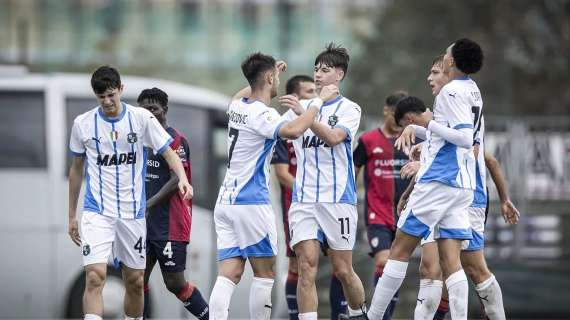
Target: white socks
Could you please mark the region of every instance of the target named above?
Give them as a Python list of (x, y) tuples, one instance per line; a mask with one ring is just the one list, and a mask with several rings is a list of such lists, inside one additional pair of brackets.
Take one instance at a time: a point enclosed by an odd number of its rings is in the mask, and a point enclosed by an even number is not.
[(468, 294), (468, 284), (466, 276), (462, 268), (460, 270), (452, 274), (446, 279), (445, 283), (448, 290), (449, 296), (449, 306), (452, 319), (457, 320), (467, 320)]
[(299, 313), (298, 315), (298, 319), (301, 320), (317, 320), (317, 312), (309, 312), (307, 313)]
[(405, 277), (408, 264), (408, 262), (403, 262), (389, 259), (385, 265), (382, 277), (379, 280), (376, 286), (370, 307), (367, 315), (370, 320), (381, 320), (388, 305), (396, 292), (400, 287)]
[(261, 320), (266, 320), (270, 319), (272, 309), (271, 297), (271, 293), (274, 282), (273, 279), (254, 277), (250, 289), (249, 305), (250, 315), (250, 319)]
[(417, 320), (424, 319), (428, 320), (432, 320), (439, 305), (442, 295), (443, 281), (439, 280), (425, 279), (421, 279), (420, 282), (420, 289), (419, 289), (416, 307), (414, 313), (414, 319)]
[(94, 314), (85, 314), (84, 316), (84, 320), (102, 320), (102, 317), (98, 315)]
[(353, 309), (348, 305), (347, 304), (348, 315), (350, 316), (354, 316), (363, 315), (366, 311), (366, 306), (364, 305), (361, 307), (363, 308)]
[(142, 315), (141, 317), (130, 317), (125, 315), (124, 320), (143, 320), (143, 319)]
[(218, 276), (210, 297), (209, 301), (210, 315), (210, 319), (217, 320), (219, 319), (224, 320), (228, 318), (229, 308), (230, 303), (232, 295), (236, 285), (231, 280), (227, 278), (222, 276)]
[(506, 319), (503, 304), (502, 294), (501, 289), (494, 275), (493, 274), (490, 278), (475, 286), (475, 290), (476, 290), (479, 297), (485, 308), (485, 311), (490, 320), (502, 320)]

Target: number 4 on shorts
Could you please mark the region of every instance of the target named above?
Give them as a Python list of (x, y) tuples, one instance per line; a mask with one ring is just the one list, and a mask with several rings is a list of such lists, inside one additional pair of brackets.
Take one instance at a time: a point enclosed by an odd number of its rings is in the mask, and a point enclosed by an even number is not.
[(172, 259), (173, 253), (170, 241), (168, 241), (165, 246), (163, 251), (163, 255), (167, 256), (169, 258), (167, 259)]

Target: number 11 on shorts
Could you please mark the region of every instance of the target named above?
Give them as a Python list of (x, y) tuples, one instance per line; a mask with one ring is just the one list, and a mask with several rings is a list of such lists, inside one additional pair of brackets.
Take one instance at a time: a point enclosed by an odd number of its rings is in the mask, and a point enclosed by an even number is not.
[[(340, 223), (341, 231), (341, 235), (350, 234), (350, 228), (349, 221), (349, 217), (344, 217), (346, 218), (338, 218), (338, 220)], [(345, 223), (346, 225), (346, 234), (345, 231)]]

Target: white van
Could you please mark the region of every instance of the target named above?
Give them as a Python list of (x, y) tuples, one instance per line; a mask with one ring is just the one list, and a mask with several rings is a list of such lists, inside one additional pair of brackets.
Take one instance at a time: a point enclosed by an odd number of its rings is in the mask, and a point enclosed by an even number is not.
[[(84, 281), (80, 248), (74, 245), (67, 234), (68, 198), (68, 171), (70, 160), (67, 144), (74, 117), (98, 105), (90, 86), (90, 74), (21, 74), (9, 75), (0, 73), (0, 250), (2, 261), (0, 265), (0, 318), (78, 318), (82, 317), (81, 304)], [(134, 105), (138, 95), (144, 88), (159, 87), (169, 95), (168, 123), (186, 135), (190, 142), (193, 182), (195, 190), (193, 224), (186, 274), (188, 279), (196, 284), (207, 299), (216, 276), (216, 248), (212, 212), (220, 181), (225, 173), (226, 158), (227, 119), (225, 113), (230, 98), (212, 91), (162, 80), (124, 76), (122, 80), (124, 87), (123, 100)], [(165, 289), (159, 272), (156, 268), (151, 281), (151, 296), (154, 316), (160, 318), (189, 318), (188, 314), (179, 301)], [(109, 278), (104, 291), (105, 317), (122, 316), (123, 287), (117, 271), (109, 267)], [(235, 294), (232, 303), (232, 316), (247, 318), (248, 276)], [(277, 284), (273, 291), (280, 301), (273, 305), (284, 305), (281, 286)], [(282, 308), (275, 308), (274, 315), (283, 313)]]

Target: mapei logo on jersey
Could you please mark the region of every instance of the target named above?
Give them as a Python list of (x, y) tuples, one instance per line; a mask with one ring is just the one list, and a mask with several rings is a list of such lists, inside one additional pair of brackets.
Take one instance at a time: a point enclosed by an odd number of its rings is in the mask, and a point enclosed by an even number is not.
[(97, 166), (107, 166), (127, 164), (136, 164), (136, 152), (129, 152), (127, 153), (123, 153), (108, 155), (101, 155), (101, 154), (97, 156)]
[(330, 148), (330, 146), (326, 144), (324, 140), (322, 140), (316, 136), (305, 136), (307, 137), (303, 137), (302, 149), (303, 148), (309, 148), (318, 147), (322, 146)]
[(137, 142), (138, 141), (137, 134), (133, 132), (132, 132), (127, 135), (127, 142), (131, 144), (133, 144)]
[(334, 127), (338, 122), (338, 116), (334, 115), (330, 115), (332, 116), (329, 116), (328, 120), (328, 124), (332, 127)]

